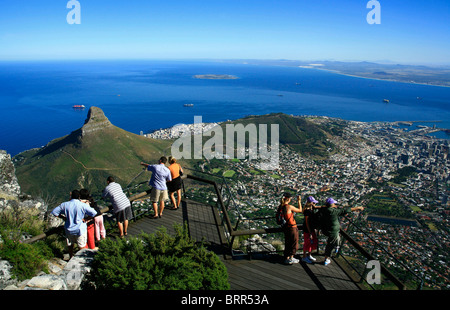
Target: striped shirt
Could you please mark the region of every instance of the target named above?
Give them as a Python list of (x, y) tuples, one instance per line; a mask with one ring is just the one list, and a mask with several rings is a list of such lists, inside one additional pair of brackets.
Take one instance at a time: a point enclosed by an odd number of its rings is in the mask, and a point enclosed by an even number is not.
[(131, 205), (129, 200), (128, 198), (124, 193), (120, 185), (121, 184), (115, 183), (117, 182), (112, 182), (103, 190), (102, 197), (105, 198), (109, 199), (113, 206), (113, 212), (116, 213), (126, 208)]

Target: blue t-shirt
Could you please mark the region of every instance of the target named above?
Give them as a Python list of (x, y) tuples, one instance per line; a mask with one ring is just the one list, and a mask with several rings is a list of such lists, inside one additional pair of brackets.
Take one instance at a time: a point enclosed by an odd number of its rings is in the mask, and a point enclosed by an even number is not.
[(168, 181), (172, 181), (172, 179), (170, 171), (164, 164), (157, 164), (155, 165), (149, 165), (147, 169), (147, 170), (152, 172), (152, 174), (151, 178), (149, 182), (149, 185), (156, 189), (161, 190), (167, 190), (167, 187), (166, 182)]
[(87, 204), (83, 203), (77, 199), (73, 199), (63, 203), (56, 207), (52, 212), (53, 216), (58, 216), (62, 213), (66, 218), (65, 225), (66, 234), (79, 236), (85, 234), (87, 231), (87, 227), (83, 220), (86, 215), (93, 217), (98, 213)]

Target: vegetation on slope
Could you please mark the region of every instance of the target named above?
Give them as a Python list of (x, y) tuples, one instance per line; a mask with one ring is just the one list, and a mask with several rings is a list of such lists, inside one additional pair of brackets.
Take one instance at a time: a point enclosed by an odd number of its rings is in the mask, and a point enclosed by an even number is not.
[(99, 289), (144, 290), (224, 290), (229, 289), (227, 269), (217, 255), (212, 252), (207, 251), (203, 245), (194, 243), (188, 235), (187, 228), (175, 225), (175, 236), (167, 235), (166, 229), (162, 227), (159, 231), (153, 234), (143, 234), (138, 237), (129, 237), (125, 239), (106, 239), (100, 245), (99, 250), (94, 259), (91, 272), (88, 278), (90, 283), (87, 287)]

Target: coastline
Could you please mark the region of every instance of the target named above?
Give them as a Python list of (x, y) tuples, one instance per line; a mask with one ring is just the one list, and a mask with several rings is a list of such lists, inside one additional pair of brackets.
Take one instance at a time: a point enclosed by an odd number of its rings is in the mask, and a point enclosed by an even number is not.
[(431, 84), (427, 83), (422, 83), (410, 81), (409, 82), (396, 79), (385, 79), (381, 78), (369, 77), (358, 75), (346, 73), (333, 69), (329, 69), (312, 66), (298, 66), (299, 68), (308, 69), (312, 69), (325, 71), (338, 74), (340, 75), (366, 79), (374, 80), (378, 81), (395, 82), (408, 84), (421, 85), (428, 86), (441, 87), (445, 87), (449, 89), (450, 85)]

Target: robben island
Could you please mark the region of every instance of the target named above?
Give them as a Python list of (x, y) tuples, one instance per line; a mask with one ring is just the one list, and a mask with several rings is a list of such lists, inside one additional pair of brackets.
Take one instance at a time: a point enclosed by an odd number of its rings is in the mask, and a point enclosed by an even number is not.
[[(204, 158), (198, 162), (197, 169), (225, 178), (232, 189), (239, 211), (232, 212), (233, 216), (248, 224), (249, 228), (273, 227), (271, 220), (254, 220), (265, 217), (271, 217), (278, 204), (280, 193), (287, 191), (303, 197), (313, 195), (322, 205), (327, 197), (334, 197), (340, 206), (365, 206), (365, 211), (352, 217), (365, 229), (365, 234), (358, 232), (354, 236), (362, 246), (369, 245), (372, 238), (414, 272), (423, 277), (425, 287), (438, 288), (448, 288), (449, 272), (447, 260), (449, 236), (448, 221), (449, 191), (448, 187), (450, 171), (449, 158), (449, 140), (435, 138), (428, 135), (434, 128), (426, 126), (413, 130), (401, 122), (357, 122), (321, 116), (291, 116), (295, 118), (305, 118), (317, 125), (334, 126), (335, 134), (326, 138), (336, 147), (327, 149), (327, 158), (304, 156), (290, 144), (280, 144), (276, 158), (279, 166), (272, 169), (261, 169), (263, 160), (246, 157), (226, 156), (222, 159)], [(206, 124), (197, 123), (188, 125), (178, 125), (171, 128), (158, 130), (145, 136), (161, 139), (178, 138), (188, 131), (199, 135), (218, 127), (220, 123)], [(217, 198), (200, 188), (187, 188), (190, 197), (204, 197), (205, 202), (214, 202)], [(263, 247), (279, 245), (279, 236), (256, 236), (256, 243)], [(379, 260), (391, 268), (402, 269), (398, 262), (393, 262), (379, 248), (375, 253)]]

